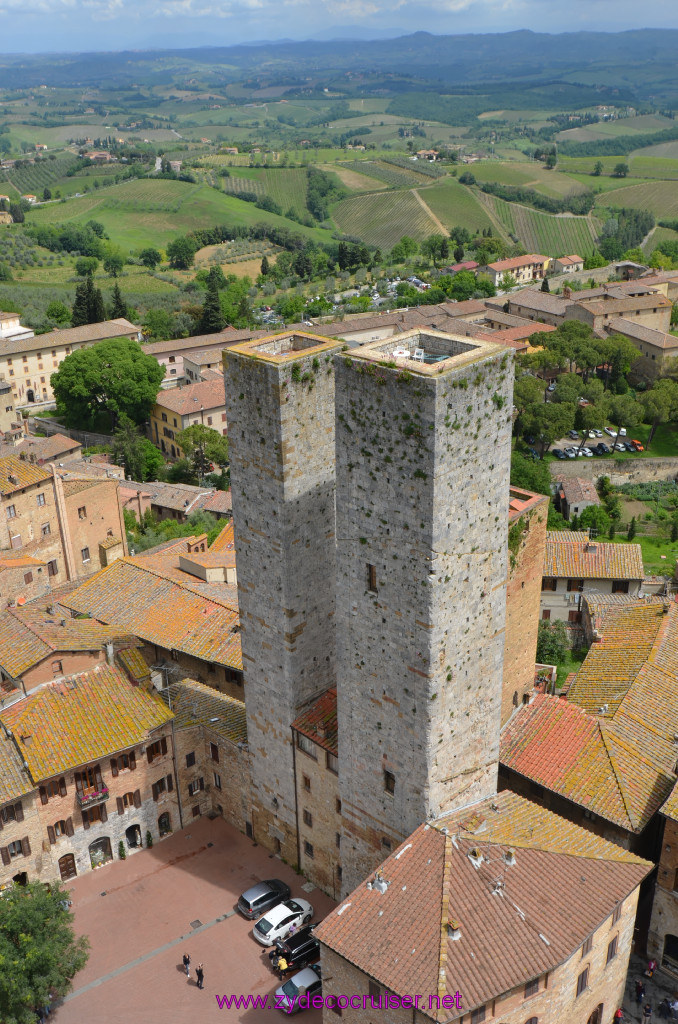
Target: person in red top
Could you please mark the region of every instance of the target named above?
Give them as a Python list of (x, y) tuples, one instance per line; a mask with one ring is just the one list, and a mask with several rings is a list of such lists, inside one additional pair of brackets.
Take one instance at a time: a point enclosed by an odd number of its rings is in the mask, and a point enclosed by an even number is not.
[(615, 1013), (613, 1018), (615, 1022), (623, 1022), (623, 1018), (624, 1016), (623, 1011), (620, 1007)]

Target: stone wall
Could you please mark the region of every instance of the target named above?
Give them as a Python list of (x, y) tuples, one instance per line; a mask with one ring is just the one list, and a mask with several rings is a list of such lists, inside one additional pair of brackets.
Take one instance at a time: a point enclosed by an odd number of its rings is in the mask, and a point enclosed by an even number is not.
[(342, 822), (338, 775), (327, 767), (326, 751), (317, 744), (312, 744), (315, 752), (315, 757), (298, 747), (294, 750), (298, 814), (299, 840), (299, 865), (304, 874), (321, 889), (336, 899), (340, 897), (342, 869), (340, 865)]
[[(648, 941), (648, 954), (656, 959), (661, 965), (664, 952), (665, 936), (670, 935), (678, 939), (678, 892), (676, 885), (678, 874), (678, 823), (666, 817), (657, 876)], [(678, 967), (675, 961), (669, 968), (675, 973)]]
[(555, 482), (565, 478), (582, 477), (595, 481), (601, 476), (605, 475), (610, 477), (611, 482), (615, 485), (650, 482), (657, 480), (674, 480), (678, 475), (678, 457), (637, 458), (631, 456), (627, 459), (595, 459), (578, 458), (574, 460), (549, 462), (550, 472)]
[[(52, 877), (51, 870), (51, 861), (43, 849), (44, 835), (38, 809), (38, 791), (33, 791), (18, 799), (12, 800), (0, 807), (0, 874), (0, 886), (10, 883), (15, 875), (25, 872), (30, 880), (47, 880)], [(22, 843), (21, 849), (14, 847), (10, 856), (10, 844)], [(12, 820), (4, 820), (5, 816)]]
[[(533, 693), (534, 673), (544, 559), (548, 505), (548, 498), (544, 496), (539, 503), (509, 524), (509, 570), (506, 600), (506, 619), (501, 720), (503, 725), (525, 696)], [(518, 540), (514, 555), (511, 541), (514, 536)]]
[(297, 836), (291, 726), (301, 707), (335, 684), (335, 526), (334, 355), (340, 344), (301, 336), (285, 353), (258, 352), (253, 342), (226, 350), (224, 360), (243, 659), (245, 677), (248, 740), (253, 764), (253, 832), (255, 839), (296, 864)]
[(443, 372), (428, 376), (364, 362), (358, 349), (337, 358), (338, 699), (340, 782), (345, 828), (342, 858), (344, 889), (348, 892), (383, 859), (384, 849), (411, 833), (425, 818), (486, 797), (495, 791), (502, 683), (507, 567), (506, 527), (508, 512), (512, 361), (505, 351), (491, 346), (479, 357), (464, 355), (456, 365), (442, 364)]
[[(188, 728), (176, 728), (174, 734), (178, 787), (185, 826), (189, 825), (192, 818), (205, 814), (219, 814), (244, 833), (247, 821), (251, 820), (249, 755), (246, 748), (242, 748), (202, 724)], [(189, 793), (189, 784), (194, 784), (194, 793)], [(200, 779), (204, 780), (202, 788), (198, 787)]]

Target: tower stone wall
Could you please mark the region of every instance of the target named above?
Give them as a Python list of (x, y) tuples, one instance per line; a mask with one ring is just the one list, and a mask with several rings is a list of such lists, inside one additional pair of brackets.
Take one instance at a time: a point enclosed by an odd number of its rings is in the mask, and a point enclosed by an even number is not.
[(335, 684), (335, 386), (333, 357), (341, 345), (308, 334), (276, 335), (226, 349), (224, 356), (226, 403), (229, 428), (231, 472), (248, 739), (252, 760), (252, 826), (254, 838), (296, 864), (298, 858), (293, 750), (291, 725), (302, 707)]
[[(420, 330), (336, 356), (337, 412), (337, 660), (340, 788), (344, 821), (342, 860), (344, 891), (349, 891), (382, 860), (385, 853), (427, 818), (482, 800), (496, 791), (502, 687), (507, 570), (507, 531), (513, 367), (511, 354), (494, 344)], [(398, 353), (413, 350), (436, 362), (419, 362)]]

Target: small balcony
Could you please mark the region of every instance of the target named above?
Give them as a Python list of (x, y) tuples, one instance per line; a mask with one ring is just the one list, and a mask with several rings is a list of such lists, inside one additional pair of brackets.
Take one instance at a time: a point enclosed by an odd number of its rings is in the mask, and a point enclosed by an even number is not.
[(81, 808), (86, 808), (98, 805), (109, 799), (109, 790), (105, 785), (95, 788), (87, 788), (82, 791), (77, 793), (78, 802)]

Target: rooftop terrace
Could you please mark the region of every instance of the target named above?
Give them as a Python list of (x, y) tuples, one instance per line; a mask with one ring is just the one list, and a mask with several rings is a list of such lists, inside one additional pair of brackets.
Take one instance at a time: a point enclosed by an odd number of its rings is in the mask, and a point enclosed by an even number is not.
[(449, 370), (456, 369), (507, 350), (501, 345), (493, 342), (459, 336), (436, 330), (415, 329), (408, 332), (350, 350), (350, 359), (355, 360), (364, 360), (403, 369), (426, 376), (433, 376)]

